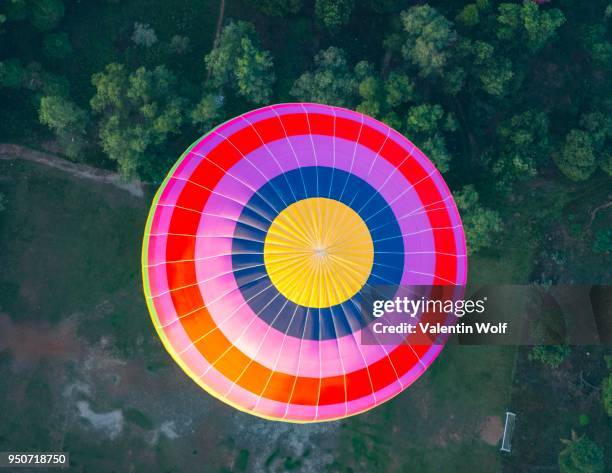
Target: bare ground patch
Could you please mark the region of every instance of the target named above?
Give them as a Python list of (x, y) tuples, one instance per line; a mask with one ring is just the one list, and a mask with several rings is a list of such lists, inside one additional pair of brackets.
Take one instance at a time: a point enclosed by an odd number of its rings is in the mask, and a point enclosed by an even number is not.
[(481, 427), (480, 434), (481, 439), (488, 444), (493, 446), (497, 445), (501, 438), (503, 433), (504, 428), (500, 417), (496, 416), (487, 416)]
[(5, 314), (0, 314), (0, 351), (7, 349), (11, 352), (16, 365), (31, 365), (45, 358), (54, 358), (60, 360), (66, 360), (78, 356), (82, 352), (80, 344), (76, 341), (76, 322), (74, 318), (65, 319), (56, 326), (43, 323), (15, 323)]

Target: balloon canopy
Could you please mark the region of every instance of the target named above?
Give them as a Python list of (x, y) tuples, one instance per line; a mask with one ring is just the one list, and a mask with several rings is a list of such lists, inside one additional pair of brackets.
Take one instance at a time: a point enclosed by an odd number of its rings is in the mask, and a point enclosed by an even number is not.
[(404, 136), (370, 117), (345, 109), (315, 104), (281, 104), (255, 110), (226, 122), (195, 142), (176, 163), (157, 193), (147, 223), (142, 255), (144, 287), (151, 316), (164, 346), (184, 371), (207, 392), (243, 411), (268, 419), (302, 422), (332, 420), (363, 412), (393, 397), (414, 382), (437, 357), (441, 344), (362, 344), (360, 338), (365, 322), (359, 306), (360, 292), (369, 286), (464, 285), (466, 278), (466, 249), (460, 218), (446, 183), (430, 161)]

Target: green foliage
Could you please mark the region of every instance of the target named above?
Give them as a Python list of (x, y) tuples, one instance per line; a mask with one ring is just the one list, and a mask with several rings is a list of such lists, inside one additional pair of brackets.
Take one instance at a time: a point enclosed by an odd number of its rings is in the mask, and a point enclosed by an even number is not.
[(153, 28), (150, 27), (150, 25), (137, 22), (134, 25), (134, 30), (132, 36), (132, 40), (136, 45), (141, 46), (148, 48), (154, 45), (158, 40), (157, 36)]
[(612, 141), (612, 118), (609, 114), (605, 114), (598, 111), (584, 114), (581, 118), (580, 124), (590, 135), (593, 151), (597, 165), (605, 172), (609, 175), (612, 175), (612, 153), (611, 149)]
[(521, 43), (516, 46), (523, 45), (532, 52), (539, 50), (548, 42), (555, 37), (557, 29), (566, 21), (565, 17), (561, 11), (555, 8), (545, 10), (541, 10), (536, 2), (529, 0), (524, 0), (522, 4), (504, 3), (499, 5), (499, 13), (497, 17), (498, 24), (497, 35), (499, 39), (506, 41), (517, 41)]
[(254, 6), (267, 15), (282, 17), (290, 14), (294, 14), (298, 12), (302, 5), (302, 0), (248, 0)]
[(62, 147), (65, 155), (73, 159), (79, 159), (82, 151), (86, 143), (86, 130), (89, 118), (86, 112), (78, 107), (67, 98), (59, 96), (45, 96), (41, 98), (39, 112), (39, 121), (53, 130), (57, 138), (59, 143)]
[(273, 82), (272, 65), (272, 60), (269, 52), (258, 50), (249, 39), (242, 38), (242, 55), (237, 58), (234, 75), (237, 83), (238, 93), (252, 102), (261, 104), (268, 101), (272, 93), (271, 87)]
[(461, 24), (467, 27), (471, 27), (477, 25), (480, 21), (478, 8), (476, 4), (467, 4), (461, 11), (456, 18), (457, 23)]
[(358, 90), (360, 97), (364, 100), (357, 106), (357, 110), (365, 114), (375, 117), (379, 117), (381, 114), (381, 104), (382, 84), (380, 80), (373, 76), (369, 76), (360, 82), (358, 86)]
[(478, 76), (482, 84), (483, 89), (489, 94), (497, 96), (504, 96), (508, 91), (508, 87), (514, 75), (511, 61), (503, 57), (497, 57), (489, 59), (484, 66), (480, 70)]
[(451, 55), (451, 46), (457, 38), (456, 34), (452, 28), (452, 23), (436, 10), (428, 5), (423, 5), (412, 7), (401, 13), (401, 19), (404, 31), (404, 43), (402, 47), (402, 53), (405, 59), (418, 68), (421, 75), (425, 77), (440, 75)]
[(218, 44), (205, 58), (206, 64), (210, 72), (212, 82), (215, 87), (222, 87), (229, 86), (239, 95), (251, 102), (259, 104), (267, 102), (272, 94), (272, 88), (275, 78), (273, 71), (273, 63), (271, 55), (268, 51), (261, 50), (254, 27), (249, 23), (242, 21), (229, 23), (222, 31)]
[(354, 67), (354, 75), (357, 82), (357, 92), (362, 101), (357, 107), (357, 111), (376, 117), (380, 117), (385, 107), (385, 97), (383, 81), (369, 62), (365, 61), (361, 61)]
[(385, 85), (385, 89), (387, 102), (390, 107), (395, 107), (403, 105), (415, 99), (415, 85), (411, 78), (405, 74), (394, 71), (390, 73)]
[(612, 153), (610, 149), (610, 140), (612, 136), (612, 118), (600, 112), (591, 112), (583, 115), (580, 121), (581, 129), (573, 129), (567, 134), (563, 148), (555, 160), (556, 164), (564, 175), (573, 181), (582, 181), (588, 179), (595, 171), (599, 167), (605, 172), (612, 175)]
[(582, 181), (588, 179), (593, 173), (597, 167), (592, 136), (586, 131), (577, 129), (573, 129), (567, 134), (561, 153), (557, 156), (555, 161), (561, 172), (569, 179), (575, 181)]
[(582, 115), (579, 124), (591, 134), (596, 148), (601, 148), (607, 138), (612, 137), (612, 117), (608, 114), (597, 111), (591, 112)]
[(585, 427), (589, 425), (590, 421), (590, 419), (588, 415), (586, 414), (580, 414), (578, 418), (579, 424), (581, 427)]
[(582, 29), (581, 39), (585, 48), (588, 52), (596, 65), (605, 67), (609, 67), (612, 62), (612, 44), (607, 38), (607, 23), (603, 22), (601, 23), (587, 25)]
[(206, 93), (191, 113), (191, 119), (193, 124), (199, 126), (202, 131), (208, 130), (219, 117), (223, 103), (223, 96), (216, 95), (212, 93)]
[(101, 116), (99, 135), (103, 149), (110, 158), (117, 162), (122, 173), (126, 176), (140, 175), (144, 177), (157, 176), (159, 172), (155, 160), (155, 152), (162, 147), (171, 135), (179, 132), (184, 119), (185, 101), (177, 95), (176, 78), (165, 66), (159, 66), (152, 70), (141, 67), (130, 74), (123, 65), (112, 63), (107, 66), (104, 71), (93, 75), (91, 81), (97, 91), (90, 102), (92, 110)]
[(560, 453), (558, 459), (559, 468), (561, 473), (604, 473), (604, 457), (602, 449), (594, 442), (585, 436), (578, 437), (573, 431), (571, 440), (561, 440), (566, 446)]
[(185, 54), (190, 48), (190, 38), (186, 36), (179, 35), (175, 35), (171, 38), (170, 45), (170, 50), (174, 53), (180, 55)]
[(355, 66), (354, 75), (357, 81), (357, 91), (361, 101), (356, 107), (359, 112), (384, 120), (392, 127), (402, 129), (404, 125), (396, 110), (406, 104), (416, 100), (417, 96), (414, 82), (408, 75), (393, 70), (385, 81), (371, 64), (363, 60)]
[(57, 26), (60, 20), (63, 18), (65, 10), (63, 0), (33, 0), (31, 7), (31, 23), (37, 28), (44, 31), (49, 30)]
[(291, 95), (300, 101), (315, 102), (347, 107), (354, 103), (359, 83), (349, 69), (344, 51), (335, 47), (331, 47), (318, 53), (315, 57), (315, 70), (311, 72), (306, 72), (297, 79), (291, 90)]
[(315, 5), (315, 13), (318, 18), (325, 26), (331, 30), (336, 30), (348, 23), (354, 6), (354, 0), (316, 0)]
[(469, 65), (468, 70), (483, 90), (488, 94), (500, 97), (507, 94), (512, 81), (516, 75), (514, 71), (512, 62), (506, 57), (500, 54), (491, 43), (480, 40), (473, 41), (463, 38), (458, 43), (458, 49), (456, 57), (461, 59), (462, 64)]
[(497, 235), (502, 229), (502, 220), (498, 212), (483, 207), (480, 202), (479, 196), (473, 185), (467, 185), (461, 191), (454, 194), (454, 199), (460, 213), (463, 227), (466, 237), (468, 254), (472, 254), (489, 247), (493, 244)]
[(498, 129), (500, 145), (500, 151), (496, 154), (500, 157), (493, 162), (493, 169), (495, 173), (507, 180), (517, 179), (524, 180), (535, 176), (537, 172), (536, 164), (540, 161), (545, 161), (549, 154), (548, 119), (544, 113), (533, 110), (530, 110), (513, 116), (507, 121), (502, 123)]
[(430, 158), (440, 172), (444, 172), (448, 171), (451, 157), (447, 149), (446, 142), (441, 132), (442, 130), (455, 131), (457, 127), (454, 117), (450, 114), (446, 114), (440, 105), (435, 105), (423, 104), (409, 108), (406, 124), (406, 132)]
[(375, 100), (380, 97), (381, 89), (381, 82), (374, 75), (370, 75), (366, 77), (359, 83), (358, 88), (359, 95), (365, 100)]
[(495, 56), (494, 46), (489, 43), (479, 40), (462, 44), (469, 50), (473, 57), (473, 60), (476, 65), (484, 65)]
[(407, 119), (407, 126), (409, 133), (430, 133), (434, 132), (438, 129), (438, 125), (444, 115), (444, 111), (440, 105), (432, 105), (425, 104), (413, 107), (409, 111)]
[(555, 369), (568, 358), (571, 352), (570, 346), (562, 345), (535, 345), (532, 349), (529, 355), (529, 359), (541, 362), (546, 366), (550, 368)]
[(69, 57), (72, 53), (72, 46), (67, 34), (63, 33), (52, 33), (45, 36), (43, 42), (43, 51), (45, 55), (52, 59), (63, 59)]

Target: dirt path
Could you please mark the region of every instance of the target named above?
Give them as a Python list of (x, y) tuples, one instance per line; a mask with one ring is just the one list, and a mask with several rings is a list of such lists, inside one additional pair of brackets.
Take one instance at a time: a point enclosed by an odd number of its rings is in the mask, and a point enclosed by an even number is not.
[(20, 159), (34, 162), (54, 168), (70, 174), (76, 177), (113, 185), (128, 192), (137, 197), (143, 197), (143, 183), (136, 180), (126, 182), (120, 174), (95, 168), (84, 164), (75, 163), (71, 162), (49, 153), (37, 151), (26, 147), (14, 144), (4, 144), (0, 143), (0, 160), (11, 160)]

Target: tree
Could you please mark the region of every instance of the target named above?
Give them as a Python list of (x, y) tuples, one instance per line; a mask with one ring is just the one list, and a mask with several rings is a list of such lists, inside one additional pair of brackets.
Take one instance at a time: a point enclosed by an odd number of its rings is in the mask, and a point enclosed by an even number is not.
[(595, 171), (599, 167), (605, 172), (612, 176), (612, 153), (610, 149), (610, 142), (612, 138), (612, 119), (608, 115), (598, 111), (583, 114), (579, 123), (581, 129), (572, 129), (566, 137), (564, 146), (555, 161), (562, 173), (571, 180), (580, 181), (588, 179)]
[(163, 66), (159, 66), (152, 70), (141, 67), (129, 74), (123, 65), (113, 63), (106, 66), (105, 71), (92, 75), (92, 83), (97, 90), (90, 102), (92, 110), (101, 116), (99, 133), (103, 149), (110, 158), (117, 162), (122, 173), (130, 177), (138, 174), (146, 179), (159, 177), (165, 162), (155, 159), (158, 153), (170, 136), (179, 132), (184, 119), (185, 100), (177, 95), (176, 76)]
[(497, 20), (498, 24), (497, 35), (499, 39), (506, 41), (518, 41), (532, 52), (536, 52), (556, 35), (556, 30), (565, 22), (565, 18), (562, 12), (556, 8), (544, 10), (540, 10), (539, 6), (536, 2), (529, 0), (524, 0), (522, 4), (504, 3), (499, 5)]
[(368, 61), (361, 61), (354, 67), (354, 76), (357, 82), (357, 88), (358, 94), (362, 101), (357, 106), (357, 111), (378, 118), (397, 128), (403, 128), (402, 120), (394, 109), (399, 108), (416, 99), (415, 84), (409, 76), (393, 70), (385, 81), (380, 74)]
[[(590, 54), (596, 65), (605, 67), (609, 67), (612, 61), (612, 43), (607, 38), (608, 32), (607, 23), (609, 20), (609, 15), (605, 14), (603, 20), (594, 24), (585, 25), (580, 38), (586, 49)], [(608, 10), (612, 11), (612, 3), (606, 8), (606, 14)]]
[(423, 104), (409, 108), (406, 123), (406, 133), (428, 156), (436, 166), (440, 172), (444, 172), (448, 171), (451, 157), (447, 149), (445, 139), (441, 132), (442, 130), (451, 131), (455, 131), (457, 127), (454, 117), (450, 114), (446, 114), (440, 105)]
[(563, 345), (536, 345), (530, 350), (529, 359), (539, 361), (549, 368), (555, 369), (568, 358), (571, 352), (570, 347)]
[(290, 94), (300, 101), (315, 102), (347, 107), (352, 106), (355, 102), (358, 85), (358, 81), (349, 69), (344, 51), (335, 47), (331, 47), (318, 53), (315, 57), (315, 70), (301, 75), (294, 84)]
[(473, 185), (466, 185), (461, 191), (454, 194), (454, 198), (460, 214), (467, 241), (467, 248), (468, 254), (475, 253), (482, 249), (490, 247), (493, 243), (496, 236), (502, 229), (502, 221), (498, 212), (483, 207), (479, 201), (479, 196)]
[(62, 0), (33, 0), (31, 7), (31, 23), (37, 28), (44, 31), (53, 29), (59, 22), (63, 18), (65, 9)]
[(401, 13), (401, 19), (404, 31), (404, 43), (402, 47), (402, 53), (405, 59), (417, 67), (423, 77), (440, 75), (452, 53), (450, 47), (456, 39), (457, 35), (452, 28), (452, 23), (434, 9), (428, 5), (422, 5), (412, 7)]
[(584, 114), (581, 118), (580, 124), (584, 129), (590, 133), (591, 138), (596, 161), (598, 166), (607, 174), (612, 175), (612, 152), (610, 151), (612, 143), (612, 117), (608, 114), (597, 111)]
[(592, 136), (587, 132), (579, 129), (572, 129), (566, 137), (565, 143), (560, 153), (555, 160), (556, 164), (564, 175), (571, 180), (576, 181), (582, 181), (587, 179), (592, 175), (596, 168), (596, 159), (594, 153)]
[(221, 109), (223, 105), (223, 96), (212, 93), (206, 93), (191, 113), (192, 123), (199, 126), (203, 130), (209, 129), (215, 121), (219, 118)]
[(415, 85), (412, 79), (405, 74), (395, 71), (390, 73), (385, 85), (386, 97), (387, 102), (390, 107), (396, 107), (401, 106), (415, 99), (416, 94), (415, 91)]
[(298, 12), (302, 5), (302, 0), (249, 0), (254, 6), (267, 15), (283, 17), (289, 14), (294, 14)]
[(52, 59), (63, 59), (69, 57), (72, 53), (72, 46), (67, 34), (63, 33), (53, 33), (46, 35), (43, 41), (43, 51), (45, 55)]
[(466, 38), (460, 38), (457, 42), (457, 50), (455, 56), (455, 62), (459, 62), (462, 65), (456, 65), (451, 71), (445, 72), (445, 78), (455, 70), (460, 70), (465, 67), (470, 75), (476, 80), (472, 82), (477, 84), (488, 94), (495, 96), (505, 96), (509, 91), (509, 87), (515, 75), (512, 62), (498, 51), (491, 43), (480, 40), (473, 41)]
[(178, 35), (174, 35), (171, 39), (169, 46), (170, 50), (174, 53), (180, 55), (185, 54), (190, 48), (190, 38), (186, 36)]
[(537, 163), (545, 160), (549, 156), (548, 119), (544, 113), (533, 110), (529, 110), (519, 114), (515, 115), (500, 124), (498, 129), (499, 143), (499, 150), (495, 154), (500, 157), (492, 163), (493, 171), (505, 180), (510, 181), (515, 179), (524, 180), (533, 177), (537, 174)]
[(78, 159), (82, 150), (86, 143), (86, 129), (89, 118), (86, 111), (82, 110), (67, 98), (58, 96), (45, 96), (41, 98), (39, 110), (39, 121), (53, 130), (66, 155), (73, 159)]
[(157, 36), (153, 28), (150, 27), (150, 25), (137, 22), (134, 25), (134, 30), (132, 36), (132, 40), (136, 45), (146, 47), (151, 47), (158, 41)]
[(482, 87), (484, 91), (491, 95), (498, 96), (502, 96), (506, 94), (510, 83), (514, 76), (514, 73), (511, 61), (504, 57), (495, 57), (488, 60), (479, 70), (478, 76), (482, 84)]
[(272, 86), (275, 80), (272, 58), (270, 52), (261, 50), (254, 27), (246, 22), (240, 21), (230, 23), (223, 29), (216, 47), (206, 56), (205, 61), (209, 70), (212, 83), (215, 87), (222, 87), (229, 86), (240, 96), (254, 103), (266, 103), (272, 95)]
[(315, 5), (315, 13), (319, 20), (321, 20), (326, 27), (331, 30), (336, 30), (348, 23), (354, 6), (354, 0), (316, 0)]
[(584, 435), (579, 437), (573, 430), (571, 439), (567, 440), (561, 440), (566, 446), (560, 453), (558, 459), (559, 468), (562, 473), (604, 473), (604, 457), (602, 449), (594, 442)]
[(471, 27), (476, 25), (480, 21), (478, 8), (476, 4), (467, 4), (455, 18), (458, 23), (463, 25), (467, 27)]
[(269, 52), (260, 50), (255, 47), (251, 41), (244, 38), (242, 40), (242, 49), (243, 53), (241, 57), (237, 58), (236, 64), (235, 75), (238, 91), (240, 95), (255, 103), (264, 103), (268, 101), (271, 95), (272, 61)]
[(377, 118), (381, 116), (386, 109), (386, 105), (384, 85), (383, 81), (370, 63), (366, 61), (361, 61), (354, 67), (354, 75), (357, 82), (357, 92), (362, 101), (357, 107), (357, 111)]

